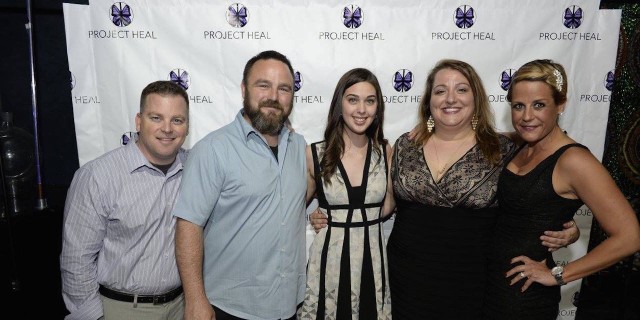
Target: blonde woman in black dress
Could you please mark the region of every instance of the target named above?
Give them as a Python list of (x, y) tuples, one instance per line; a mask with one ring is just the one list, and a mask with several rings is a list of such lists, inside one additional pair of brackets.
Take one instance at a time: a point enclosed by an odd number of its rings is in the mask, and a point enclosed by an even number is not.
[[(567, 97), (567, 77), (564, 69), (561, 65), (549, 60), (536, 60), (523, 65), (513, 76), (507, 98), (510, 102), (513, 127), (524, 143), (508, 162), (500, 177), (498, 185), (498, 196), (500, 210), (489, 257), (488, 281), (484, 314), (485, 319), (512, 319), (555, 320), (558, 313), (560, 297), (560, 286), (603, 269), (640, 250), (640, 226), (633, 210), (607, 171), (588, 149), (567, 136), (558, 125), (558, 118), (565, 108)], [(595, 218), (609, 237), (583, 257), (564, 266), (556, 266), (552, 254), (539, 244), (537, 237), (542, 230), (561, 230), (563, 221), (569, 220), (584, 203), (590, 208)]]

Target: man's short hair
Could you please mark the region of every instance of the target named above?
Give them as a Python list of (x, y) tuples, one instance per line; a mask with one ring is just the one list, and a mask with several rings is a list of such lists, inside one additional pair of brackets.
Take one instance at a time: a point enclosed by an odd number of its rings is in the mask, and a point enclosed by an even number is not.
[(188, 96), (184, 88), (174, 82), (166, 80), (160, 80), (151, 83), (146, 86), (142, 91), (140, 99), (140, 113), (143, 113), (146, 100), (147, 96), (154, 93), (163, 96), (181, 96), (185, 100), (188, 112), (189, 105), (189, 101)]
[(281, 62), (285, 64), (288, 68), (291, 73), (292, 77), (294, 77), (294, 71), (290, 61), (286, 56), (276, 51), (268, 50), (269, 51), (264, 51), (253, 57), (246, 63), (243, 73), (243, 79), (242, 81), (246, 87), (248, 85), (247, 80), (248, 82), (248, 75), (251, 69), (256, 62), (260, 60), (266, 60), (273, 59)]

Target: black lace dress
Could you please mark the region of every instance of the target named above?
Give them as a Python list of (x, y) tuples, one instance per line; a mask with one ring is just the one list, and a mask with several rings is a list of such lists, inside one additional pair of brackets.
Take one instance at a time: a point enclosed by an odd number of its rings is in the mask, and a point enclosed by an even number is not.
[(486, 300), (484, 307), (484, 319), (556, 320), (559, 308), (560, 294), (560, 286), (545, 286), (534, 282), (525, 292), (521, 292), (522, 281), (510, 286), (510, 279), (505, 278), (505, 273), (516, 265), (510, 265), (510, 259), (523, 254), (536, 261), (546, 260), (547, 267), (552, 268), (555, 264), (552, 254), (541, 244), (539, 237), (545, 230), (562, 230), (562, 224), (570, 220), (574, 214), (584, 203), (578, 199), (574, 200), (561, 197), (554, 191), (552, 183), (552, 174), (558, 159), (566, 149), (574, 146), (586, 148), (578, 143), (562, 147), (525, 175), (518, 175), (504, 168), (500, 177), (498, 197), (500, 204), (500, 211), (489, 256), (488, 277)]
[[(498, 180), (503, 164), (495, 166), (488, 163), (477, 145), (472, 148), (447, 171), (439, 182), (435, 182), (426, 163), (421, 146), (417, 146), (408, 140), (405, 134), (396, 141), (392, 174), (393, 186), (398, 209), (388, 244), (388, 259), (392, 304), (392, 313), (394, 320), (411, 319), (480, 319), (486, 279), (486, 252), (497, 213), (496, 193)], [(502, 158), (508, 158), (515, 148), (507, 137), (500, 136)]]

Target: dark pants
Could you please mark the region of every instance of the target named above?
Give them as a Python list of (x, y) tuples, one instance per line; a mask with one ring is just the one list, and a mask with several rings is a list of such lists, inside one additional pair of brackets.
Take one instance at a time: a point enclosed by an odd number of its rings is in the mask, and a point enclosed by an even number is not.
[[(231, 315), (223, 311), (215, 306), (213, 306), (215, 313), (216, 320), (244, 320), (244, 319)], [(284, 320), (293, 320), (297, 319), (295, 314), (290, 318)]]

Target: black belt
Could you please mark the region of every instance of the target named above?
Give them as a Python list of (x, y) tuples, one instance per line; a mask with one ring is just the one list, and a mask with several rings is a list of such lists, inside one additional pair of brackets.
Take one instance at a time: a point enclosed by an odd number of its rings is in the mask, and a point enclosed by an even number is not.
[[(167, 303), (172, 301), (180, 295), (183, 291), (182, 285), (179, 287), (168, 292), (160, 295), (137, 295), (137, 303), (153, 303), (154, 305)], [(104, 286), (100, 285), (99, 288), (99, 293), (103, 296), (107, 298), (124, 302), (134, 302), (135, 296), (131, 294), (118, 292), (110, 289)]]

